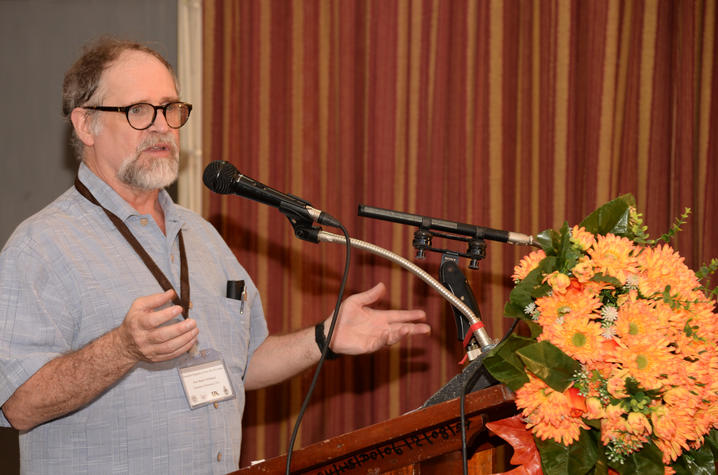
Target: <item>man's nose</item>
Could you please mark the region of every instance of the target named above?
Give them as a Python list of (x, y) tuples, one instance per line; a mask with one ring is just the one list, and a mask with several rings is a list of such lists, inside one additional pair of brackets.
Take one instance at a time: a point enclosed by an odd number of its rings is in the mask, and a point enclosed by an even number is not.
[(170, 128), (168, 124), (165, 116), (165, 112), (163, 109), (159, 109), (156, 114), (155, 119), (153, 123), (150, 127), (150, 129), (161, 132), (167, 132)]

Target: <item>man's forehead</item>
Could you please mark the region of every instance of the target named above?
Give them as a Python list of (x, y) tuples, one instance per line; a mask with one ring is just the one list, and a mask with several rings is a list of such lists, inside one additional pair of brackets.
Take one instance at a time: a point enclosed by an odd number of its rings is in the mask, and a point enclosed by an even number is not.
[(147, 100), (160, 97), (168, 100), (177, 99), (177, 89), (173, 75), (167, 67), (156, 57), (145, 52), (134, 50), (125, 50), (105, 70), (102, 75), (101, 86), (106, 97), (118, 96), (136, 100)]

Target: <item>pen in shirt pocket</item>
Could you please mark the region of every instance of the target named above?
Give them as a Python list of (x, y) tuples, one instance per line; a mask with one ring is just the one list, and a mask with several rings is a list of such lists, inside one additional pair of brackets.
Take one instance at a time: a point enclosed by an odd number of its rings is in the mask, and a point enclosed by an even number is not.
[(227, 291), (226, 295), (228, 299), (229, 298), (241, 301), (240, 312), (243, 315), (245, 303), (247, 299), (247, 292), (245, 282), (244, 280), (235, 281), (229, 280), (227, 283)]

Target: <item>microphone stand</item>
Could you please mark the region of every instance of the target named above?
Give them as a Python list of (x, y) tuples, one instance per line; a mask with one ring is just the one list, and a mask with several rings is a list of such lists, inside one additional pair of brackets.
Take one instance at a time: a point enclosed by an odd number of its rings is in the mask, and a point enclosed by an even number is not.
[[(389, 260), (409, 271), (435, 290), (468, 320), (474, 329), (473, 335), (480, 348), (480, 355), (475, 351), (467, 351), (467, 357), (470, 361), (466, 368), (424, 403), (423, 408), (460, 395), (462, 448), (464, 474), (468, 474), (467, 457), (466, 426), (464, 412), (464, 399), (466, 394), (471, 391), (491, 386), (497, 382), (486, 371), (482, 361), (496, 344), (488, 335), (480, 320), (465, 303), (442, 284), (421, 268), (410, 261), (380, 246), (356, 239), (327, 232), (316, 226), (302, 216), (298, 216), (294, 210), (280, 208), (291, 223), (298, 238), (314, 243), (325, 242), (347, 245), (366, 251)], [(291, 447), (287, 458), (286, 473), (290, 474)]]
[[(496, 380), (487, 372), (483, 364), (484, 359), (496, 344), (489, 337), (485, 329), (481, 326), (472, 332), (482, 352), (477, 356), (476, 352), (467, 351), (467, 356), (470, 361), (463, 371), (454, 377), (443, 387), (428, 399), (421, 407), (424, 408), (460, 396), (461, 431), (463, 468), (463, 474), (468, 474), (468, 464), (464, 401), (467, 393), (496, 384)], [(480, 322), (472, 310), (446, 287), (421, 268), (410, 261), (382, 247), (357, 239), (349, 238), (350, 246), (367, 251), (387, 259), (399, 265), (412, 273), (438, 292), (445, 299), (465, 316), (472, 326)], [(318, 242), (328, 242), (346, 245), (346, 237), (324, 231), (315, 227), (310, 234)]]
[[(364, 250), (385, 258), (399, 265), (412, 273), (439, 293), (445, 299), (462, 313), (467, 318), (472, 326), (481, 322), (470, 308), (443, 285), (420, 267), (408, 260), (388, 250), (376, 245), (363, 241), (357, 239), (351, 238), (349, 244), (353, 247)], [(481, 348), (482, 354), (487, 352), (496, 345), (489, 336), (484, 327), (481, 327), (474, 330), (473, 334)], [(346, 237), (320, 230), (319, 230), (316, 235), (319, 242), (327, 242), (341, 244), (346, 244)]]

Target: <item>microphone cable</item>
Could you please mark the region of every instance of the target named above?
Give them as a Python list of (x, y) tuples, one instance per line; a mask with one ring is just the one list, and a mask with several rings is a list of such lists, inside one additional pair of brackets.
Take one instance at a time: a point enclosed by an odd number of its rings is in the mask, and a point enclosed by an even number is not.
[(335, 226), (341, 230), (345, 237), (346, 241), (345, 267), (334, 310), (326, 341), (326, 345), (323, 350), (319, 361), (315, 370), (314, 375), (296, 420), (292, 433), (287, 454), (286, 469), (286, 475), (290, 475), (290, 469), (293, 449), (301, 422), (310, 400), (312, 394), (316, 386), (320, 372), (323, 366), (333, 335), (347, 280), (350, 265), (351, 249), (351, 240), (347, 231), (343, 225), (337, 222)]

